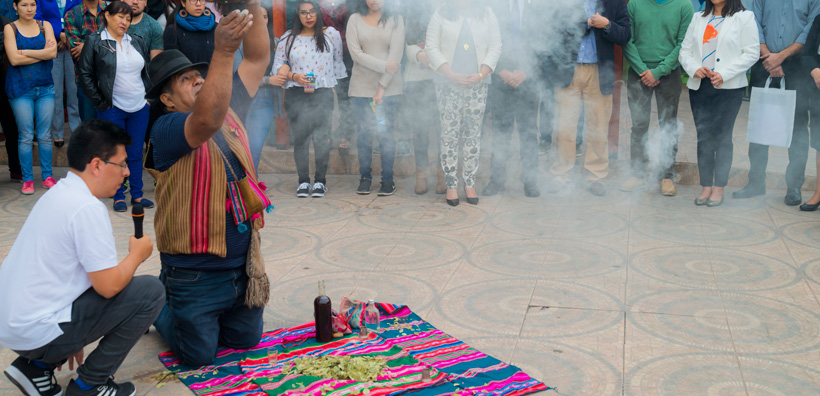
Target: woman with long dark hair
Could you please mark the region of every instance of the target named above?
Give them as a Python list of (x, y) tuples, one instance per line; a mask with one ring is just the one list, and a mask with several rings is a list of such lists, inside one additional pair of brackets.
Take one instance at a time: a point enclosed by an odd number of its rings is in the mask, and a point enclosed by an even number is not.
[(374, 133), (377, 129), (377, 124), (382, 124), (377, 132), (381, 162), (381, 187), (377, 195), (383, 196), (392, 195), (395, 191), (395, 184), (393, 180), (393, 166), (395, 154), (395, 138), (393, 128), (400, 104), (402, 89), (402, 79), (399, 73), (401, 59), (404, 51), (405, 32), (403, 19), (392, 7), (395, 2), (391, 0), (352, 0), (352, 14), (348, 22), (346, 31), (347, 43), (354, 64), (350, 81), (349, 93), (357, 123), (357, 144), (360, 178), (357, 194), (369, 194), (372, 181), (372, 158)]
[(173, 20), (168, 21), (164, 32), (163, 41), (165, 50), (178, 49), (193, 63), (205, 62), (209, 63), (214, 50), (214, 33), (217, 24), (213, 11), (206, 7), (206, 0), (180, 0), (171, 16)]
[[(809, 73), (815, 86), (810, 89), (810, 103), (814, 106), (810, 109), (812, 113), (810, 129), (810, 147), (814, 148), (816, 152), (820, 150), (820, 113), (820, 16), (817, 16), (814, 20), (810, 31), (808, 35), (804, 51), (802, 52), (800, 61), (804, 71)], [(802, 211), (816, 211), (820, 206), (820, 183), (816, 183), (814, 194), (807, 201), (800, 205), (799, 209)], [(816, 169), (820, 170), (820, 154), (816, 154)], [(818, 113), (818, 117), (814, 116)], [(820, 175), (820, 171), (816, 174)]]
[(694, 15), (681, 47), (679, 58), (682, 67), (690, 77), (688, 82), (690, 102), (696, 127), (698, 144), (697, 155), (702, 192), (694, 201), (695, 205), (714, 207), (722, 204), (732, 162), (733, 150), (732, 135), (734, 125), (748, 82), (745, 72), (756, 63), (760, 55), (760, 44), (757, 25), (753, 13), (745, 9), (740, 0), (708, 0), (703, 11)]
[[(89, 35), (78, 61), (79, 79), (80, 87), (97, 109), (97, 117), (114, 123), (126, 130), (132, 138), (132, 144), (126, 147), (127, 157), (127, 164), (130, 174), (128, 179), (131, 204), (140, 203), (146, 208), (152, 208), (154, 203), (143, 197), (142, 164), (144, 144), (150, 110), (145, 99), (146, 90), (150, 87), (146, 66), (150, 60), (150, 46), (139, 36), (127, 34), (133, 11), (129, 5), (121, 1), (111, 1), (103, 11), (103, 29)], [(114, 195), (113, 209), (118, 212), (127, 211), (124, 183)]]
[(29, 195), (34, 194), (33, 167), (33, 138), (37, 136), (42, 182), (43, 188), (52, 188), (56, 183), (52, 176), (52, 144), (50, 131), (54, 109), (54, 86), (51, 73), (52, 61), (57, 55), (57, 45), (51, 25), (48, 21), (36, 21), (34, 18), (37, 6), (35, 0), (14, 0), (13, 6), (20, 18), (4, 27), (4, 44), (7, 58), (10, 64), (7, 71), (5, 89), (18, 126), (18, 147), (23, 179), (22, 194)]
[(489, 82), (501, 54), (501, 40), (499, 22), (491, 9), (471, 0), (448, 0), (433, 15), (427, 31), (426, 50), (431, 66), (437, 73), (434, 78), (441, 123), (441, 161), (445, 176), (447, 203), (452, 206), (459, 205), (457, 171), (459, 156), (459, 138), (463, 140), (462, 147), (463, 174), (467, 203), (477, 204), (479, 200), (475, 188), (475, 178), (478, 167), (481, 144), (480, 140)]
[[(404, 99), (401, 111), (403, 130), (412, 135), (416, 168), (416, 177), (415, 194), (423, 194), (427, 192), (427, 172), (429, 165), (429, 158), (428, 154), (431, 131), (437, 143), (440, 138), (440, 122), (433, 79), (434, 74), (426, 50), (426, 34), (428, 25), (436, 6), (437, 0), (417, 0), (406, 5), (405, 11), (406, 45), (405, 49), (407, 60), (403, 76), (404, 80)], [(436, 193), (441, 194), (445, 192), (444, 175), (440, 165), (435, 165), (437, 177)]]
[[(330, 133), (334, 99), (332, 88), (337, 85), (337, 80), (347, 76), (342, 58), (342, 44), (340, 32), (332, 27), (325, 27), (320, 7), (315, 0), (299, 0), (293, 22), (292, 29), (284, 33), (276, 49), (274, 68), (278, 75), (287, 77), (284, 106), (294, 140), (294, 158), (299, 179), (297, 197), (323, 197), (327, 191), (326, 176), (330, 147)], [(313, 186), (310, 185), (309, 168), (309, 140), (313, 141), (316, 166)]]

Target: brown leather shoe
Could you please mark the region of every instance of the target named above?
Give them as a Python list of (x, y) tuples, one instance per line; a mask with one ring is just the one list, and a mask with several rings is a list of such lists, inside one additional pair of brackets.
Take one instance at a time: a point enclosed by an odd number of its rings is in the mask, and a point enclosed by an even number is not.
[(416, 178), (415, 193), (420, 195), (424, 194), (428, 191), (427, 180), (427, 174), (424, 167), (416, 167)]
[(436, 194), (443, 194), (446, 192), (445, 175), (443, 171), (440, 167), (438, 167), (437, 174), (437, 181), (435, 189), (436, 189)]
[(661, 192), (663, 196), (672, 196), (676, 195), (676, 188), (673, 181), (670, 179), (663, 179), (661, 182)]

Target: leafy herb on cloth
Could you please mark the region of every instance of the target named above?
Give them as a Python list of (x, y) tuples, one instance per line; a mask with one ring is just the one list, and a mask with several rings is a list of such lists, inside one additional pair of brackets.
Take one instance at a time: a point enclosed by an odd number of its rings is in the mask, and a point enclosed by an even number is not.
[(326, 355), (319, 357), (306, 357), (294, 359), (291, 363), (290, 367), (283, 371), (283, 374), (297, 374), (328, 378), (339, 380), (351, 380), (361, 382), (375, 382), (387, 366), (387, 362), (383, 357), (367, 356), (362, 355), (360, 356), (351, 355), (347, 356), (341, 356)]

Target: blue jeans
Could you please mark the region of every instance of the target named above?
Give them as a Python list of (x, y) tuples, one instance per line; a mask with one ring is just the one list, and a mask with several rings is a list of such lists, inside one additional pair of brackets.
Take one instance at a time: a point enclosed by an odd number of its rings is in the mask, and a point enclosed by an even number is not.
[[(73, 61), (68, 50), (58, 51), (57, 56), (53, 61), (52, 76), (55, 86), (55, 115), (52, 122), (52, 138), (56, 140), (64, 138), (64, 130), (65, 120), (63, 109), (65, 107), (68, 111), (69, 126), (71, 131), (75, 130), (81, 122), (79, 114), (77, 91)], [(64, 106), (63, 95), (65, 89), (65, 106)]]
[(19, 129), (18, 142), (19, 154), (22, 171), (23, 181), (33, 181), (33, 141), (35, 134), (35, 123), (42, 180), (52, 176), (52, 143), (50, 129), (54, 112), (54, 85), (44, 87), (36, 87), (31, 89), (23, 95), (10, 101), (11, 106)]
[(248, 134), (249, 144), (254, 166), (258, 171), (259, 164), (264, 146), (274, 120), (275, 116), (282, 117), (282, 91), (281, 87), (271, 86), (263, 86), (259, 88), (248, 112), (246, 125)]
[[(357, 124), (357, 147), (361, 179), (372, 179), (372, 168), (373, 137), (376, 127), (376, 118), (370, 104), (373, 98), (351, 97), (354, 112)], [(401, 101), (401, 95), (384, 97), (383, 102), (385, 109), (387, 128), (387, 133), (378, 135), (382, 171), (381, 176), (381, 182), (393, 181), (393, 167), (395, 155), (395, 140), (394, 131), (395, 121)]]
[[(132, 143), (126, 147), (127, 163), (130, 173), (129, 179), (130, 189), (130, 194), (132, 199), (138, 199), (143, 197), (143, 150), (150, 109), (149, 105), (144, 105), (142, 109), (132, 113), (126, 112), (116, 107), (112, 107), (103, 111), (99, 111), (97, 117), (111, 122), (126, 130), (132, 139)], [(124, 196), (125, 187), (121, 185), (114, 196), (114, 200), (125, 200), (125, 194)]]
[(245, 296), (248, 279), (244, 267), (230, 270), (216, 271), (198, 271), (173, 267), (163, 264), (160, 275), (160, 281), (165, 285), (166, 299), (165, 306), (154, 324), (159, 332), (184, 365), (198, 367), (210, 364), (215, 360), (218, 345), (236, 349), (247, 349), (258, 345), (261, 339), (263, 328), (263, 308), (250, 309), (244, 305)]
[(77, 91), (78, 104), (79, 114), (82, 121), (93, 119), (97, 117), (97, 110), (92, 101), (85, 94), (82, 88), (78, 86)]

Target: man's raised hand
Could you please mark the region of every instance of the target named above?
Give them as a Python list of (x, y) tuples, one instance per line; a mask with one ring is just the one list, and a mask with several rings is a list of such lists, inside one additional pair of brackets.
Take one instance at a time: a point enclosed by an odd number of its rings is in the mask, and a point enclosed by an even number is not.
[(235, 10), (230, 13), (222, 17), (215, 31), (215, 49), (221, 51), (226, 51), (232, 54), (238, 50), (245, 36), (250, 29), (253, 23), (253, 16), (247, 10), (241, 11)]

